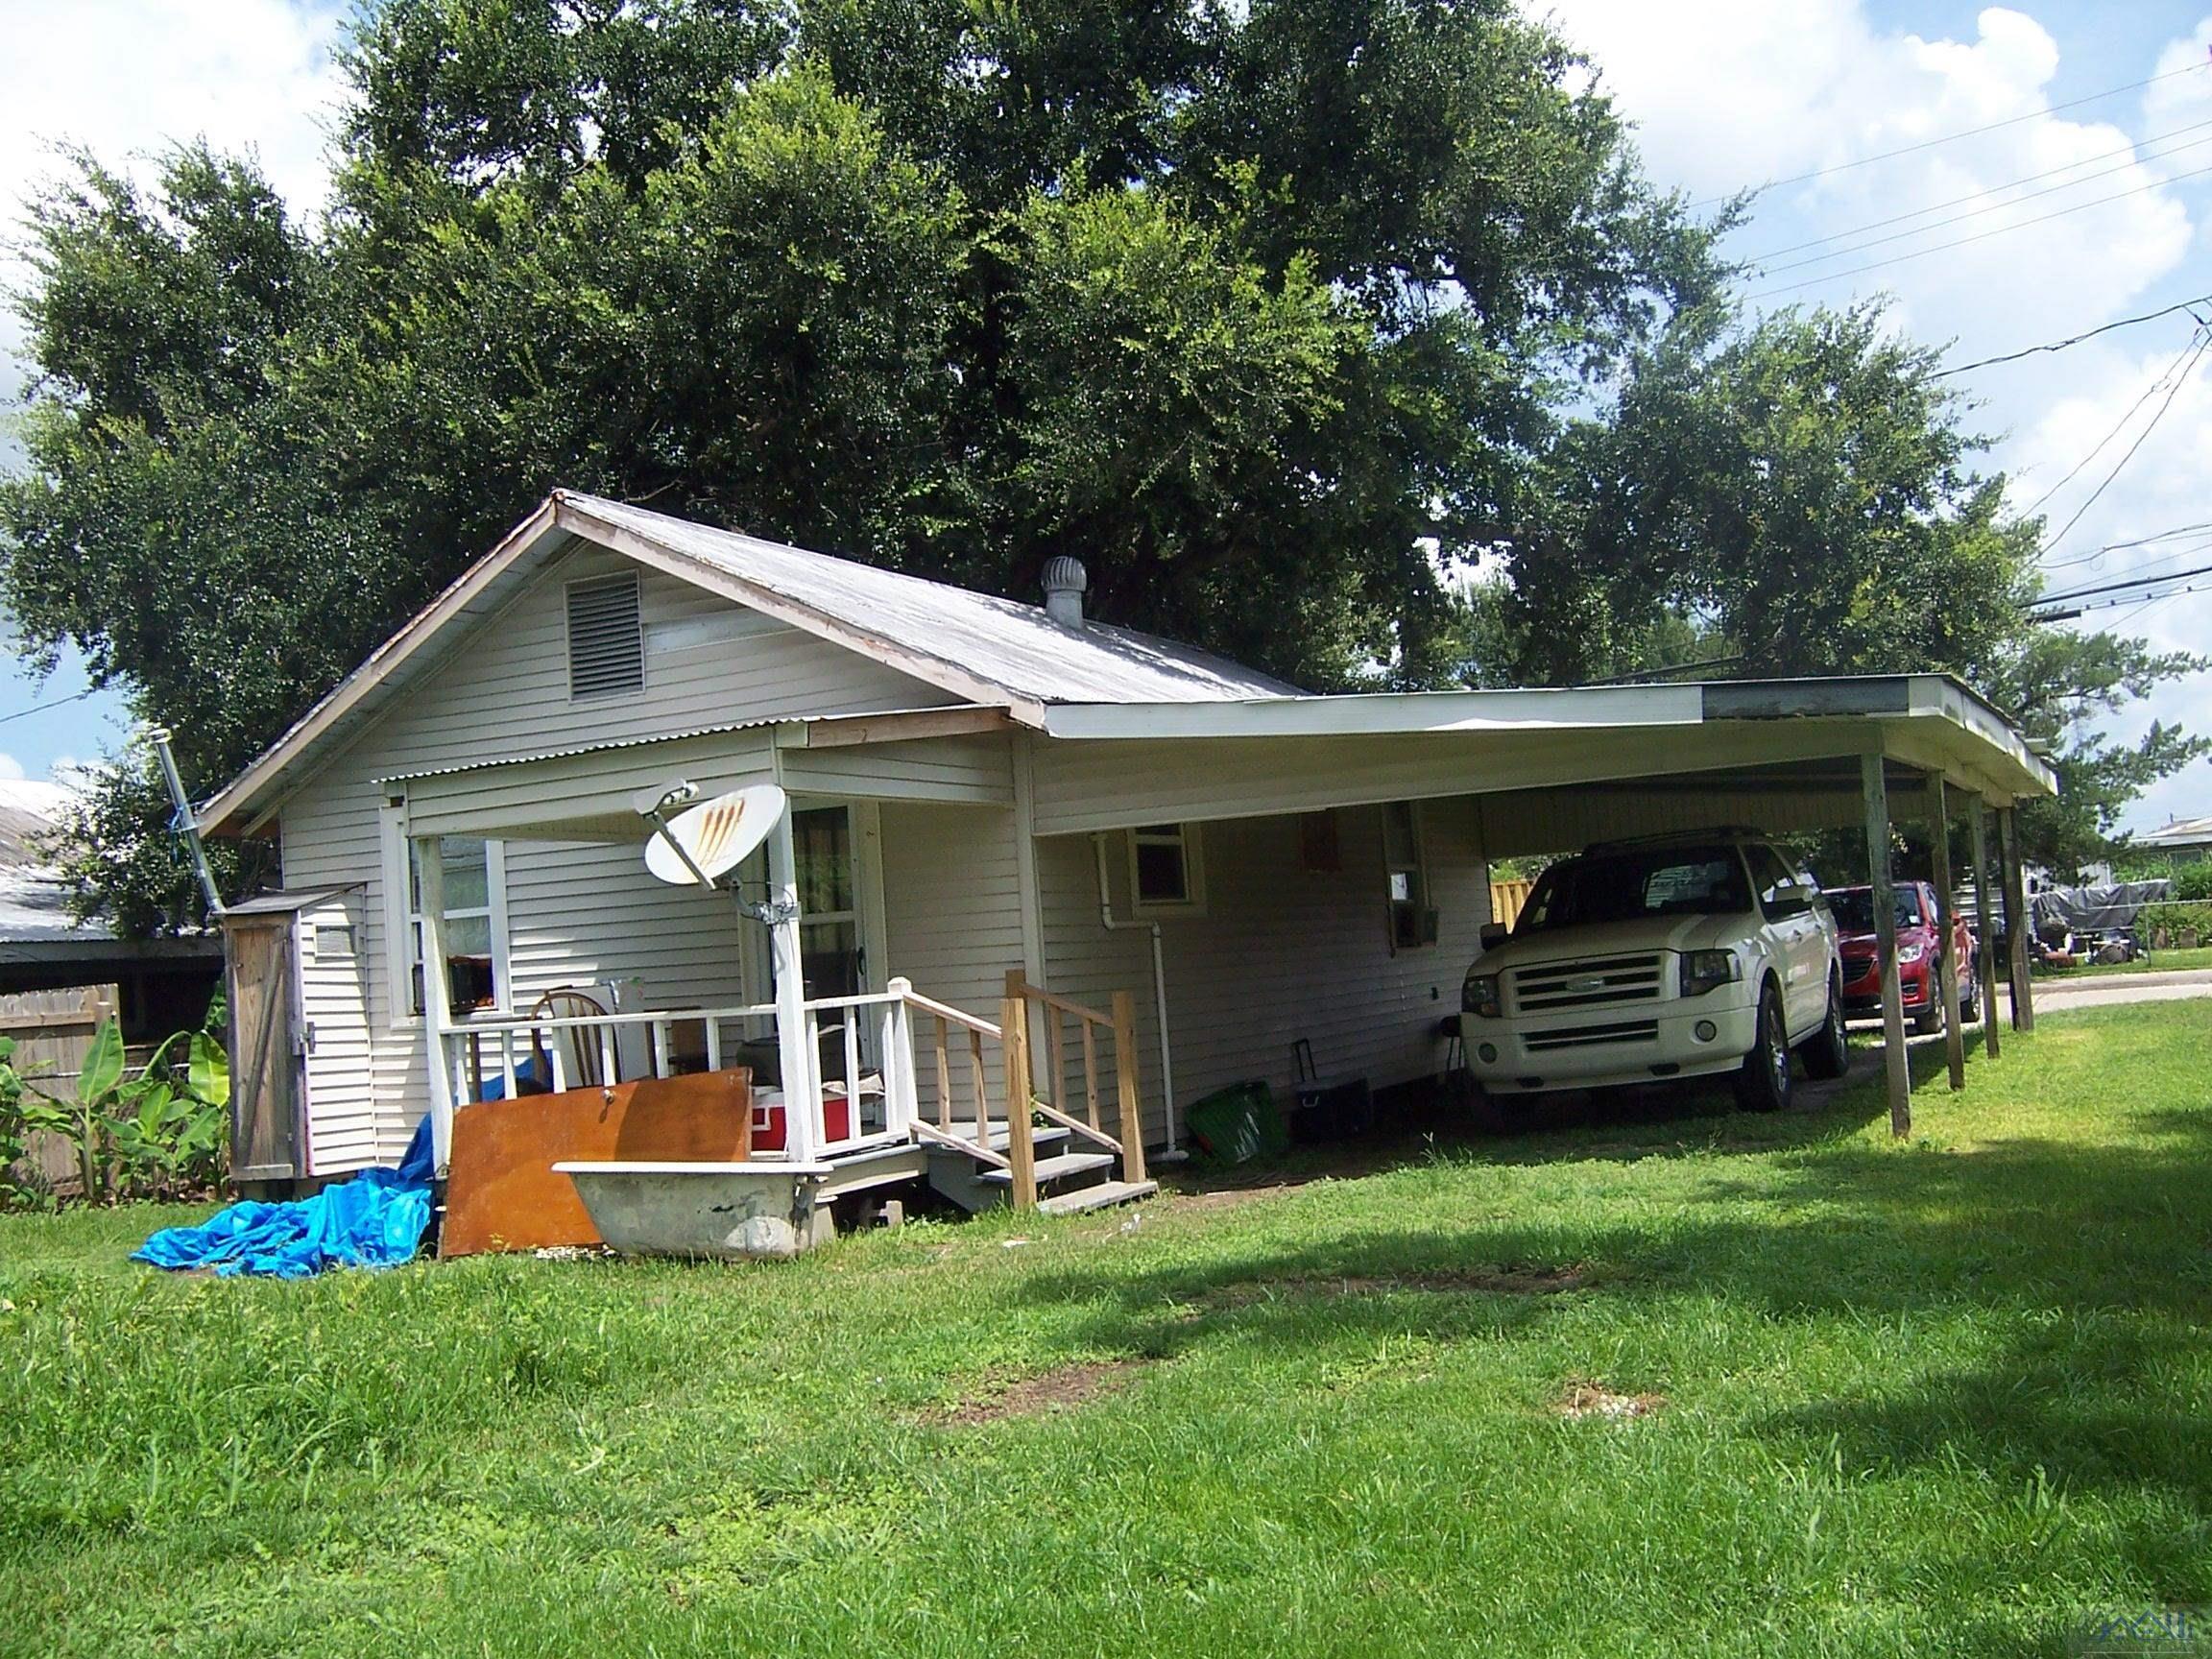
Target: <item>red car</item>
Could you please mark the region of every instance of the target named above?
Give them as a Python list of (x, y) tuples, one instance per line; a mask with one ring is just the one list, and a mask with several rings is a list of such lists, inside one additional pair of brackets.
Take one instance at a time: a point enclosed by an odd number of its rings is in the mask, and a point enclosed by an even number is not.
[[(1902, 998), (1905, 1013), (1920, 1033), (1934, 1032), (1941, 1027), (1936, 895), (1931, 883), (1905, 880), (1894, 884)], [(1870, 887), (1861, 886), (1828, 890), (1825, 895), (1838, 922), (1846, 1012), (1879, 1012), (1882, 996)], [(1959, 996), (1962, 1019), (1971, 1019), (1978, 998), (1974, 941), (1966, 924), (1954, 913), (1952, 935), (1959, 966)]]

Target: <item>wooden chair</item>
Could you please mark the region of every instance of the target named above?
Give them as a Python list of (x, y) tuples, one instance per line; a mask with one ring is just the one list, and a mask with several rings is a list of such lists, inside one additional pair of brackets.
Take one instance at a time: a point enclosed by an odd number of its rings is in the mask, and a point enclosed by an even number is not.
[[(549, 1081), (555, 1074), (546, 1037), (562, 1045), (562, 1079), (568, 1089), (602, 1087), (621, 1080), (609, 1074), (598, 1032), (569, 1027), (547, 1032), (533, 1030), (532, 1047)], [(558, 987), (543, 993), (530, 1008), (531, 1020), (603, 1017), (610, 1012), (593, 995), (574, 987)]]

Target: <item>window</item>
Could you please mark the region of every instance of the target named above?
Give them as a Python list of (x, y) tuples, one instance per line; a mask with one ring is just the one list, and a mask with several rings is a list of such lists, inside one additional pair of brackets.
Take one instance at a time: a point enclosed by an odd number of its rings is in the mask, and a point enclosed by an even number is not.
[[(441, 843), (445, 896), (443, 928), (452, 1007), (456, 1013), (506, 1007), (508, 991), (503, 844), (467, 837), (443, 837)], [(421, 873), (409, 842), (408, 950), (410, 1012), (419, 1016), (424, 1011), (423, 941)]]
[(1768, 916), (1776, 915), (1778, 906), (1784, 913), (1796, 914), (1804, 908), (1804, 883), (1770, 846), (1754, 843), (1745, 849), (1762, 911)]
[(1752, 897), (1742, 858), (1730, 846), (1680, 846), (1602, 853), (1551, 864), (1538, 879), (1515, 927), (1516, 934), (1671, 914), (1686, 915), (1739, 914), (1752, 909)]
[(1343, 870), (1341, 840), (1336, 813), (1329, 808), (1302, 815), (1299, 821), (1301, 866), (1305, 873), (1314, 875), (1337, 875)]
[(1133, 830), (1130, 834), (1131, 888), (1136, 915), (1196, 914), (1204, 907), (1203, 869), (1195, 825), (1157, 825)]
[(644, 638), (641, 625), (638, 580), (635, 571), (613, 576), (569, 582), (566, 589), (567, 632), (571, 699), (578, 699), (641, 689), (644, 684)]
[(1393, 950), (1436, 943), (1438, 918), (1430, 903), (1430, 890), (1415, 806), (1411, 802), (1396, 802), (1383, 804), (1383, 844), (1387, 887), (1390, 942)]

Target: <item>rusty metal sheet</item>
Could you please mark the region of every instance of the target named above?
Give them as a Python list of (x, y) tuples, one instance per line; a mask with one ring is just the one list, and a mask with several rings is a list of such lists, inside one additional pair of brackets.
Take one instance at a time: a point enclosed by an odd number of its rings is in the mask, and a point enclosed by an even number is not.
[(440, 1257), (602, 1242), (569, 1179), (551, 1168), (559, 1161), (737, 1161), (750, 1156), (751, 1112), (750, 1069), (735, 1069), (467, 1105), (454, 1114), (445, 1210), (440, 1239)]

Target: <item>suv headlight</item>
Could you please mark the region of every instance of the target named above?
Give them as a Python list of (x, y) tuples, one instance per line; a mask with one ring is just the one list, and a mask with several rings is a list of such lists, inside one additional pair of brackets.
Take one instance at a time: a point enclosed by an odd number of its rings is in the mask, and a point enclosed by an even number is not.
[(1911, 964), (1919, 962), (1927, 952), (1925, 945), (1920, 943), (1903, 943), (1898, 950), (1898, 959), (1901, 964)]
[(1696, 950), (1683, 953), (1680, 959), (1680, 994), (1685, 998), (1701, 996), (1721, 985), (1739, 981), (1743, 978), (1742, 965), (1734, 952), (1727, 950)]
[(1487, 1019), (1497, 1019), (1502, 1017), (1498, 975), (1482, 974), (1471, 971), (1462, 983), (1462, 1011)]

